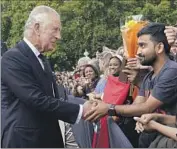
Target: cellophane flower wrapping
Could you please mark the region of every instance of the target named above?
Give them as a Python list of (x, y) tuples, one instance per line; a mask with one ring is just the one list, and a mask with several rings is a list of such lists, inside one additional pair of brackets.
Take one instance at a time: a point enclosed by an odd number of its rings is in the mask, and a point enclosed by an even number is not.
[(125, 52), (128, 58), (134, 58), (137, 53), (138, 48), (137, 43), (138, 37), (137, 39), (137, 34), (142, 28), (148, 24), (148, 22), (142, 20), (143, 16), (141, 15), (133, 15), (132, 17), (131, 15), (131, 20), (125, 22), (125, 23), (121, 28), (122, 35), (124, 48), (125, 50)]

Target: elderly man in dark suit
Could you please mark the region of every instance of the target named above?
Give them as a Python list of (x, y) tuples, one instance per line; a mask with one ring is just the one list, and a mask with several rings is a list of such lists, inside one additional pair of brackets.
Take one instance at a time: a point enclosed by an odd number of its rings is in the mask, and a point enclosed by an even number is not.
[(60, 33), (61, 27), (59, 14), (51, 8), (46, 6), (38, 6), (32, 10), (25, 25), (24, 35), (24, 39), (18, 43), (15, 47), (7, 51), (3, 56), (1, 61), (2, 65), (1, 86), (1, 95), (2, 99), (1, 104), (1, 133), (1, 147), (6, 148), (10, 147), (17, 148), (56, 148), (63, 147), (63, 142), (60, 129), (58, 123), (58, 119), (71, 123), (77, 123), (83, 116), (86, 111), (90, 109), (92, 105), (88, 101), (83, 105), (74, 104), (63, 101), (59, 96), (60, 92), (57, 91), (55, 82), (53, 78), (51, 69), (48, 62), (42, 53), (53, 50), (55, 46), (56, 41), (60, 39)]

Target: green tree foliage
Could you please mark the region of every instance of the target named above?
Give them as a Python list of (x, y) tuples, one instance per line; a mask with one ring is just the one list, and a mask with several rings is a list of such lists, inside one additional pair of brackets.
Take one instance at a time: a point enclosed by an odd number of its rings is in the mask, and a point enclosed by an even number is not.
[(177, 20), (177, 0), (48, 0), (46, 1), (12, 0), (9, 1), (1, 1), (1, 32), (2, 40), (7, 42), (8, 47), (12, 47), (17, 42), (23, 38), (23, 32), (25, 21), (26, 21), (31, 10), (36, 6), (41, 5), (45, 5), (49, 6), (53, 8), (61, 14), (62, 28), (62, 33), (61, 31), (62, 39), (58, 43), (55, 51), (47, 53), (53, 64), (55, 64), (55, 68), (61, 70), (71, 70), (72, 66), (74, 66), (78, 59), (83, 56), (84, 51), (86, 50), (90, 53), (90, 57), (95, 56), (96, 51), (101, 50), (103, 46), (108, 46), (109, 48), (116, 49), (122, 44), (122, 40), (120, 30), (120, 20), (130, 15), (143, 14), (149, 21), (167, 23), (165, 24), (174, 25)]

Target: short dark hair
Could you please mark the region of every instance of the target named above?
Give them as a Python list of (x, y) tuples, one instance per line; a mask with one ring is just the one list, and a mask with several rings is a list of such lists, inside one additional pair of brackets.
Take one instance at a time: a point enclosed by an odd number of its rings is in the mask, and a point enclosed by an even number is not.
[(162, 42), (164, 45), (165, 53), (168, 54), (170, 53), (170, 49), (171, 47), (168, 43), (167, 37), (166, 36), (164, 32), (165, 28), (165, 24), (161, 23), (149, 23), (148, 25), (144, 27), (138, 32), (137, 37), (139, 37), (143, 35), (151, 35), (151, 40), (160, 43), (158, 42)]

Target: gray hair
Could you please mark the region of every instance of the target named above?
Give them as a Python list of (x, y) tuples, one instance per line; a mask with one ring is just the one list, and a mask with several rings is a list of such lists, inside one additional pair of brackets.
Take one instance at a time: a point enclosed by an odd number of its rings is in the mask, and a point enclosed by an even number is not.
[(79, 59), (78, 61), (78, 65), (80, 68), (80, 66), (88, 64), (88, 63), (91, 59), (88, 57), (83, 57)]
[(123, 46), (121, 46), (117, 49), (116, 54), (119, 55), (123, 56), (125, 51)]
[(24, 30), (24, 35), (27, 35), (28, 33), (28, 29), (30, 29), (31, 25), (32, 25), (37, 22), (41, 22), (40, 23), (46, 20), (46, 17), (44, 17), (48, 14), (54, 13), (55, 14), (60, 18), (60, 16), (55, 10), (50, 7), (42, 5), (35, 7), (31, 12), (26, 22)]

